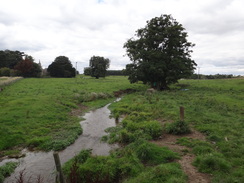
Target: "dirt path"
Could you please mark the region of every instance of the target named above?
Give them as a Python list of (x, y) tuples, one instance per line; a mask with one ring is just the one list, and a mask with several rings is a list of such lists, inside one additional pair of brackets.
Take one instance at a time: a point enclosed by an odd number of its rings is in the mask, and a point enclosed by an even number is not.
[(188, 183), (210, 183), (211, 181), (211, 176), (208, 174), (200, 173), (192, 164), (193, 161), (195, 157), (195, 155), (191, 153), (184, 153), (182, 152), (186, 150), (190, 152), (191, 150), (190, 148), (176, 144), (177, 139), (183, 137), (187, 137), (195, 139), (204, 140), (205, 140), (205, 136), (199, 132), (192, 130), (192, 132), (191, 134), (183, 135), (177, 135), (179, 136), (168, 134), (164, 134), (160, 140), (154, 141), (152, 142), (160, 146), (165, 146), (172, 150), (172, 151), (177, 152), (180, 154), (182, 154), (181, 159), (177, 161), (180, 163), (183, 170), (186, 174), (188, 177)]

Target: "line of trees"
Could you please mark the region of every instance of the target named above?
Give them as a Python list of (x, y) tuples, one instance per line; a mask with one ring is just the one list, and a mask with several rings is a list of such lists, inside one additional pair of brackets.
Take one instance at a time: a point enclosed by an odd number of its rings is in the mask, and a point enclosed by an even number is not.
[(0, 50), (0, 76), (14, 76), (33, 77), (40, 77), (41, 75), (42, 69), (40, 65), (34, 62), (34, 61), (33, 57), (26, 54), (24, 52), (7, 50)]
[[(6, 50), (0, 50), (0, 76), (13, 76), (34, 77), (41, 77), (43, 69), (42, 69), (41, 65), (34, 62), (34, 58), (31, 56), (24, 53), (25, 52)], [(75, 68), (72, 66), (71, 62), (68, 57), (64, 56), (57, 56), (54, 61), (48, 66), (46, 75), (53, 77), (75, 77), (77, 72)]]
[(208, 75), (198, 74), (194, 74), (190, 77), (188, 78), (191, 79), (227, 79), (234, 78), (237, 77), (231, 74), (222, 74)]

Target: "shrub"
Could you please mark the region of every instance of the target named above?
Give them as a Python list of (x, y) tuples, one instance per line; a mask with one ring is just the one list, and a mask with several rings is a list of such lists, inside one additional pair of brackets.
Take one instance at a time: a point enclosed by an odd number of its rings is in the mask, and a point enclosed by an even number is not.
[(167, 133), (173, 134), (175, 135), (186, 134), (191, 132), (190, 129), (190, 128), (186, 122), (182, 121), (174, 121), (176, 122), (166, 124), (166, 125), (165, 129)]
[(2, 67), (4, 68), (0, 68), (0, 76), (10, 76), (11, 69), (10, 69), (6, 67)]

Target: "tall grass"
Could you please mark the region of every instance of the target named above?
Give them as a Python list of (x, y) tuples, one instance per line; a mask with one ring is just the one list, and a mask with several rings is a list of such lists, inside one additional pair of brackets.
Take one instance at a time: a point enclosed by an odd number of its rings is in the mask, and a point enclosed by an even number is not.
[[(180, 179), (185, 177), (180, 168), (177, 164), (172, 165), (170, 162), (180, 157), (177, 154), (164, 147), (160, 147), (156, 145), (143, 140), (139, 140), (121, 149), (119, 149), (112, 153), (108, 156), (91, 156), (90, 151), (86, 150), (81, 151), (77, 156), (65, 164), (63, 168), (66, 175), (68, 179), (71, 183), (75, 182), (94, 183), (107, 183), (122, 182), (126, 179), (128, 179), (139, 176), (141, 177), (141, 172), (145, 173), (148, 167), (155, 165), (159, 165), (162, 169), (166, 168), (166, 169), (170, 168), (171, 174), (167, 170), (159, 174), (165, 177), (164, 180), (170, 179), (174, 179), (175, 173), (179, 173), (182, 177), (177, 178)], [(153, 179), (148, 179), (148, 181), (153, 181)], [(163, 162), (165, 165), (160, 166)], [(184, 179), (180, 181), (184, 183)]]

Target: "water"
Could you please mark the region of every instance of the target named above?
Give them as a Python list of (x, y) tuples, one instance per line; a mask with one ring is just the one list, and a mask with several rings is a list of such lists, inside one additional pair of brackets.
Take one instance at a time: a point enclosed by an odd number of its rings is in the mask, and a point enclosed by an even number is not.
[[(115, 145), (110, 145), (106, 143), (100, 142), (100, 138), (106, 134), (105, 129), (109, 127), (115, 126), (115, 119), (109, 118), (110, 112), (108, 108), (109, 104), (101, 108), (87, 113), (83, 116), (85, 120), (80, 122), (83, 129), (83, 134), (71, 145), (59, 153), (61, 164), (63, 164), (80, 152), (83, 149), (92, 149), (92, 155), (108, 155), (111, 150), (118, 147)], [(4, 183), (12, 183), (16, 182), (16, 177), (19, 177), (20, 172), (24, 170), (25, 181), (36, 182), (38, 176), (42, 177), (42, 182), (55, 183), (55, 170), (56, 172), (55, 164), (53, 156), (53, 152), (30, 152), (24, 149), (24, 153), (26, 153), (26, 156), (18, 160), (14, 159), (7, 159), (1, 162), (0, 161), (0, 165), (1, 165), (9, 161), (19, 161), (19, 165), (11, 176), (5, 179)]]

